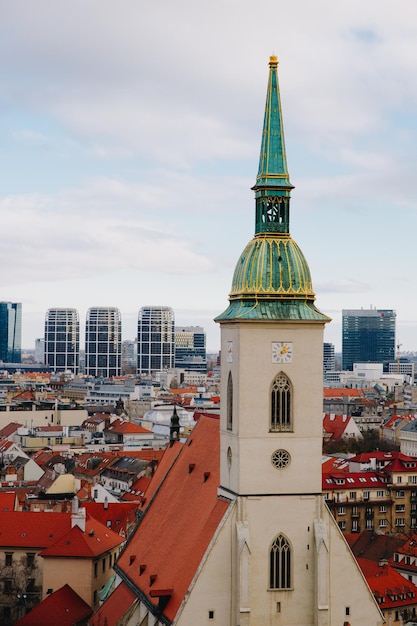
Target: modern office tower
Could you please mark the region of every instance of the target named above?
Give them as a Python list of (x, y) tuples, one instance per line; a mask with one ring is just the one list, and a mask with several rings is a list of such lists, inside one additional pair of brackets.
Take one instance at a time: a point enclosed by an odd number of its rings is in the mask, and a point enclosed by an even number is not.
[(118, 308), (108, 307), (92, 307), (87, 311), (85, 341), (85, 371), (87, 375), (106, 378), (121, 375), (121, 315)]
[(44, 364), (45, 362), (45, 341), (43, 337), (41, 338), (37, 338), (35, 341), (35, 362), (40, 364)]
[(0, 361), (7, 363), (21, 363), (21, 332), (22, 310), (22, 303), (0, 302)]
[(335, 351), (334, 344), (325, 342), (323, 345), (323, 372), (325, 373), (328, 371), (335, 371)]
[(203, 327), (194, 326), (186, 327), (175, 327), (175, 367), (190, 371), (207, 372), (206, 336)]
[(79, 345), (80, 339), (79, 316), (77, 309), (67, 308), (52, 308), (47, 311), (45, 319), (44, 348), (44, 362), (57, 372), (70, 371), (77, 375), (79, 371)]
[(175, 347), (175, 323), (174, 312), (172, 308), (167, 306), (145, 306), (140, 309), (138, 317), (138, 333), (137, 342), (138, 356), (138, 373), (149, 373), (169, 369), (173, 369), (174, 365)]
[(126, 340), (122, 342), (122, 374), (135, 374), (137, 366), (137, 342), (133, 340)]
[(394, 310), (372, 309), (342, 310), (342, 370), (353, 370), (353, 364), (371, 362), (384, 364), (384, 371), (387, 371), (388, 363), (395, 360), (395, 346), (396, 314)]

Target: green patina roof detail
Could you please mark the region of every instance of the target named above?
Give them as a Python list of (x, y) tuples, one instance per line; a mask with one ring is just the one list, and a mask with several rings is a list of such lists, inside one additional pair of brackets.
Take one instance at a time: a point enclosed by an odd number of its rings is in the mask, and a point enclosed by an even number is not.
[(328, 322), (330, 318), (320, 312), (314, 304), (315, 297), (309, 267), (303, 253), (289, 233), (290, 203), (290, 192), (293, 188), (290, 182), (287, 167), (277, 71), (278, 62), (276, 56), (271, 56), (259, 167), (256, 183), (253, 189), (255, 193), (255, 235), (243, 251), (236, 265), (229, 297), (230, 304), (222, 314), (215, 318), (217, 322), (236, 320), (276, 320)]
[(228, 308), (221, 314), (214, 319), (218, 322), (240, 320), (255, 321), (253, 320), (272, 321), (297, 321), (326, 322), (331, 321), (329, 317), (323, 314), (317, 309), (312, 301), (301, 300), (293, 302), (289, 301), (280, 301), (236, 300), (231, 300)]
[(285, 237), (262, 235), (258, 235), (251, 240), (241, 255), (235, 268), (230, 295), (230, 299), (253, 297), (262, 297), (289, 298), (293, 299), (304, 298), (314, 299), (314, 293), (309, 268), (304, 256), (297, 244), (291, 237)]
[(269, 65), (270, 69), (265, 109), (263, 131), (258, 174), (255, 187), (276, 186), (292, 189), (293, 187), (290, 182), (287, 166), (281, 107), (277, 71), (278, 62), (276, 56), (271, 56)]

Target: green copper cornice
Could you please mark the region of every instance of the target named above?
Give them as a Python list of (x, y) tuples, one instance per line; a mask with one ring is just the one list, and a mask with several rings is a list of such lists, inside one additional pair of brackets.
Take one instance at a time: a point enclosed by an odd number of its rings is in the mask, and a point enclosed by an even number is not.
[(278, 187), (290, 191), (293, 187), (290, 182), (287, 166), (281, 107), (277, 71), (278, 62), (277, 57), (271, 55), (269, 65), (270, 68), (264, 119), (259, 167), (255, 188), (256, 191), (259, 187)]

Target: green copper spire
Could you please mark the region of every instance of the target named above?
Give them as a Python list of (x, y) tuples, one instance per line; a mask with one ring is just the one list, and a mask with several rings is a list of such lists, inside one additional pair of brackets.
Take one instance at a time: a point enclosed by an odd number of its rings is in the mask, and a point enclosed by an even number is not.
[(236, 266), (229, 296), (229, 307), (214, 320), (220, 322), (236, 320), (261, 321), (307, 320), (322, 323), (330, 320), (315, 307), (315, 296), (308, 264), (300, 248), (292, 238), (289, 231), (289, 213), (291, 185), (287, 169), (281, 108), (277, 72), (278, 59), (272, 55), (269, 62), (269, 75), (259, 167), (256, 183), (254, 187), (256, 204), (255, 235), (242, 252)]
[(256, 202), (256, 233), (268, 232), (275, 233), (289, 233), (289, 204), (290, 192), (293, 188), (290, 182), (287, 167), (281, 107), (277, 71), (278, 62), (276, 56), (271, 56), (269, 64), (269, 74), (259, 166), (256, 182), (254, 187)]

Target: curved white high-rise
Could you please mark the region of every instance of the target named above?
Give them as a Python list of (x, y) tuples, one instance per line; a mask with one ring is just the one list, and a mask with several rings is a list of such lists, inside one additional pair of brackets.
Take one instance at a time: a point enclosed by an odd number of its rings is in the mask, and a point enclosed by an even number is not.
[(45, 318), (44, 345), (44, 362), (56, 371), (70, 371), (76, 374), (79, 372), (79, 343), (80, 339), (79, 318), (78, 310), (71, 308), (52, 308), (47, 311)]
[(119, 308), (109, 307), (92, 307), (87, 311), (85, 341), (85, 370), (87, 375), (106, 378), (121, 375), (121, 316)]
[(145, 306), (140, 309), (138, 317), (138, 342), (137, 346), (138, 354), (138, 373), (150, 373), (174, 368), (175, 350), (175, 323), (174, 312), (172, 308), (167, 306)]

